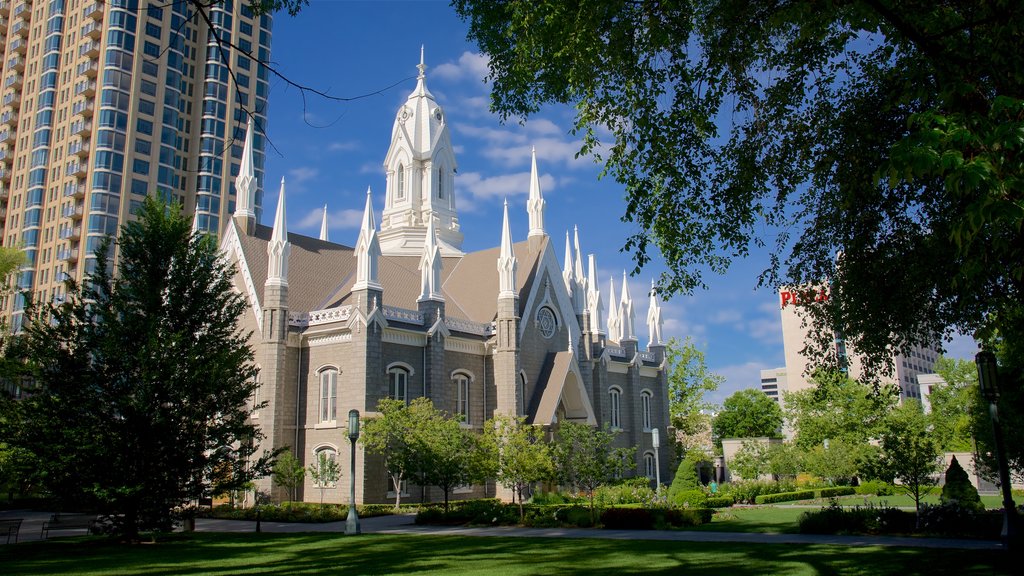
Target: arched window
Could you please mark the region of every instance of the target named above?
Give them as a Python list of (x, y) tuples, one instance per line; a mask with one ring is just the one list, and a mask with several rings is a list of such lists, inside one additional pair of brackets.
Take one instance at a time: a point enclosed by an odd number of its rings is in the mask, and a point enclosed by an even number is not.
[(612, 428), (621, 428), (620, 409), (620, 404), (621, 390), (614, 387), (609, 389), (609, 407), (610, 411), (609, 418), (609, 423)]
[(643, 458), (644, 464), (645, 476), (650, 479), (656, 479), (655, 461), (654, 454), (650, 452), (645, 452)]
[(651, 405), (652, 399), (652, 393), (645, 389), (641, 394), (642, 422), (644, 431), (649, 431), (652, 427), (652, 409)]
[(329, 423), (336, 422), (337, 418), (337, 404), (338, 370), (331, 368), (320, 371), (319, 398), (319, 423)]
[(405, 195), (405, 170), (403, 164), (399, 164), (397, 171), (397, 180), (396, 195), (399, 200), (404, 199)]
[(456, 390), (456, 414), (461, 417), (463, 424), (470, 424), (470, 406), (469, 402), (470, 384), (470, 377), (465, 373), (460, 372), (453, 375), (453, 380)]
[(437, 196), (440, 200), (444, 198), (444, 178), (443, 171), (440, 167), (437, 172), (437, 179), (438, 183), (437, 192)]
[(527, 401), (527, 390), (526, 392), (527, 384), (527, 378), (525, 372), (520, 371), (519, 376), (519, 382), (520, 388), (519, 393), (520, 395), (521, 409), (524, 413), (528, 410)]
[(261, 369), (257, 366), (253, 379), (253, 387), (251, 403), (251, 418), (259, 418), (259, 409), (261, 402), (260, 394), (262, 385), (261, 378)]
[(390, 369), (388, 373), (389, 385), (388, 397), (403, 402), (408, 402), (408, 397), (407, 393), (409, 372), (403, 368), (397, 367)]
[[(332, 446), (322, 446), (314, 449), (313, 462), (311, 466), (311, 478), (315, 487), (320, 488), (330, 488), (335, 487), (340, 476), (340, 469), (337, 454), (337, 450)], [(315, 469), (316, 473), (312, 473)]]

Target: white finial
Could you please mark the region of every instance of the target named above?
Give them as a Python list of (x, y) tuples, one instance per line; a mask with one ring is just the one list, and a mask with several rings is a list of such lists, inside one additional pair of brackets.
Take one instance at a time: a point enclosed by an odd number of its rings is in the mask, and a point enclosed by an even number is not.
[(629, 291), (627, 271), (623, 270), (623, 281), (622, 294), (620, 304), (619, 319), (621, 326), (622, 340), (635, 340), (635, 314), (632, 299)]
[(236, 198), (236, 208), (234, 216), (255, 219), (254, 204), (257, 186), (257, 181), (255, 176), (253, 152), (254, 123), (251, 115), (248, 120), (246, 133), (239, 171), (238, 175), (235, 180)]
[(268, 245), (268, 270), (267, 285), (273, 285), (288, 286), (288, 262), (290, 250), (290, 245), (288, 238), (286, 219), (285, 194), (285, 181), (282, 176), (279, 197), (271, 239)]
[(608, 323), (608, 338), (616, 342), (621, 340), (621, 324), (619, 318), (618, 304), (615, 299), (614, 275), (610, 276), (609, 300)]
[(574, 269), (572, 258), (572, 246), (570, 240), (569, 232), (567, 229), (565, 237), (565, 248), (563, 266), (563, 278), (566, 290), (571, 299), (574, 293), (574, 289), (575, 281), (573, 277)]
[(329, 241), (328, 232), (328, 215), (327, 204), (325, 203), (323, 210), (322, 222), (321, 227), (319, 239), (322, 241)]
[(424, 56), (424, 45), (421, 44), (421, 49), (420, 62), (417, 67), (419, 71), (418, 79), (421, 80), (425, 78), (425, 72), (426, 68)]
[(547, 234), (544, 228), (544, 215), (546, 204), (542, 196), (536, 158), (536, 151), (534, 146), (531, 153), (531, 176), (529, 193), (529, 197), (527, 205), (530, 227), (529, 236), (542, 236)]
[(589, 266), (587, 283), (588, 289), (588, 294), (587, 298), (592, 330), (599, 333), (604, 332), (601, 316), (603, 312), (602, 307), (602, 301), (597, 279), (596, 258), (595, 254), (588, 254), (588, 260)]
[(513, 252), (508, 211), (508, 203), (506, 197), (504, 207), (501, 246), (497, 266), (499, 274), (499, 298), (508, 298), (517, 296), (516, 278), (517, 260)]
[(657, 346), (662, 344), (662, 315), (653, 278), (651, 284), (649, 309), (648, 310), (647, 321), (649, 333), (649, 340), (648, 349), (653, 346)]
[(576, 285), (574, 299), (575, 310), (578, 315), (586, 313), (587, 307), (586, 301), (587, 295), (587, 279), (584, 270), (584, 266), (578, 231), (578, 227), (574, 225), (574, 278)]
[(356, 245), (355, 251), (357, 259), (357, 278), (352, 290), (357, 290), (369, 288), (381, 289), (378, 279), (378, 269), (381, 252), (375, 224), (372, 202), (372, 190), (368, 186), (362, 223)]
[(436, 235), (434, 219), (430, 218), (427, 227), (423, 254), (420, 261), (421, 281), (421, 292), (418, 301), (430, 300), (445, 301), (441, 291), (441, 282), (442, 262), (439, 248), (436, 241)]

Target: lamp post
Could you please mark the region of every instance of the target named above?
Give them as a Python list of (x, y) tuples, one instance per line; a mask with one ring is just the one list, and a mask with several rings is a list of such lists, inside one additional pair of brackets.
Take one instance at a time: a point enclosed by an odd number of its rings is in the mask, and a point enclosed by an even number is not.
[(349, 413), (348, 435), (351, 445), (350, 488), (350, 501), (345, 530), (345, 535), (357, 535), (361, 533), (360, 525), (358, 515), (356, 509), (355, 481), (356, 477), (356, 444), (359, 434), (359, 410), (351, 409)]
[(997, 401), (999, 396), (997, 362), (994, 354), (988, 350), (982, 350), (976, 355), (975, 360), (978, 372), (979, 389), (983, 397), (989, 404), (990, 415), (993, 427), (993, 433), (1000, 484), (1003, 498), (1004, 522), (1002, 530), (1002, 539), (1008, 548), (1016, 537), (1016, 507), (1012, 497), (1010, 478), (1003, 440), (1001, 427), (998, 417)]
[(660, 460), (659, 456), (660, 440), (658, 428), (652, 428), (652, 446), (654, 450), (655, 462), (656, 484), (656, 495), (660, 496), (660, 489), (661, 485), (660, 478)]

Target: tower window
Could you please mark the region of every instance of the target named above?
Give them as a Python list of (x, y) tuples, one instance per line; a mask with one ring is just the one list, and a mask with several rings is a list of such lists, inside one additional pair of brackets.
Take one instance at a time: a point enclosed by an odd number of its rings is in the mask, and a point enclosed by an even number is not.
[(399, 200), (404, 199), (405, 195), (405, 174), (404, 165), (399, 164), (397, 172), (397, 188), (396, 195)]
[(438, 185), (437, 191), (438, 189), (437, 195), (439, 199), (444, 199), (444, 178), (442, 169), (439, 168), (437, 173)]

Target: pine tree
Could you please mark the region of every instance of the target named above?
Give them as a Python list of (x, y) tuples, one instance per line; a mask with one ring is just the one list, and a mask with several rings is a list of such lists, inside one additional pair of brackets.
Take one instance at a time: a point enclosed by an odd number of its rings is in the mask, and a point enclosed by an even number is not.
[(984, 508), (981, 502), (977, 489), (972, 485), (966, 472), (958, 462), (954, 455), (945, 473), (945, 483), (942, 488), (941, 503), (947, 503), (954, 502), (966, 508), (977, 510)]

